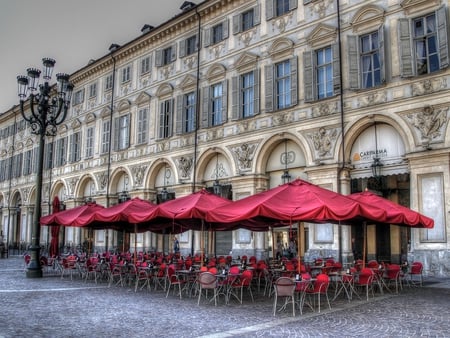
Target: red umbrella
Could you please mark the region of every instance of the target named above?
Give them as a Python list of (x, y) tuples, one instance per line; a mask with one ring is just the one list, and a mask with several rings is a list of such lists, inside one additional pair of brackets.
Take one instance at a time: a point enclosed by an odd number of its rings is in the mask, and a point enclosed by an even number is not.
[(236, 201), (231, 204), (216, 208), (207, 213), (206, 221), (222, 224), (227, 223), (231, 228), (243, 227), (255, 231), (268, 231), (269, 227), (284, 226), (298, 221), (316, 223), (350, 223), (367, 220), (374, 221), (384, 221), (386, 217), (386, 212), (378, 207), (362, 203), (343, 195), (299, 179), (275, 188)]
[(69, 226), (82, 227), (86, 226), (91, 219), (92, 215), (97, 211), (104, 208), (104, 207), (95, 203), (89, 203), (84, 205), (83, 205), (70, 209), (53, 214), (41, 217), (40, 221), (41, 225), (54, 225)]
[(355, 193), (347, 196), (355, 200), (368, 204), (375, 205), (380, 208), (386, 210), (386, 219), (384, 223), (405, 226), (423, 228), (433, 228), (434, 224), (434, 220), (415, 211), (391, 201), (366, 190), (365, 192)]
[(129, 222), (138, 224), (140, 228), (146, 229), (152, 231), (159, 231), (170, 228), (171, 233), (179, 233), (190, 229), (197, 230), (201, 230), (203, 223), (208, 212), (214, 208), (233, 203), (229, 200), (211, 193), (204, 189), (197, 192), (159, 204), (157, 208), (153, 210), (146, 210), (142, 209), (137, 211), (130, 215)]

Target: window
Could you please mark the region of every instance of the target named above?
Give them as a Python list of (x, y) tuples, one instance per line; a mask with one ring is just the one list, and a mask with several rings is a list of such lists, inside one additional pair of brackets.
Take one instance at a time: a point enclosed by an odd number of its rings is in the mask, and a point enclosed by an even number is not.
[(126, 149), (129, 147), (130, 129), (130, 115), (128, 114), (119, 117), (114, 119), (114, 150), (117, 151)]
[(161, 139), (168, 138), (172, 136), (172, 130), (173, 110), (174, 99), (169, 99), (164, 101), (162, 101), (160, 106), (159, 123), (159, 131), (158, 135), (159, 139)]
[(281, 16), (288, 13), (296, 8), (297, 8), (297, 0), (266, 0), (266, 19), (269, 20), (275, 17)]
[(399, 19), (399, 25), (400, 57), (401, 77), (407, 77), (417, 75), (428, 74), (439, 70), (448, 67), (448, 46), (447, 29), (446, 8), (443, 6), (433, 13), (412, 19)]
[(25, 152), (25, 155), (23, 169), (23, 175), (25, 176), (30, 175), (33, 171), (33, 150), (29, 150)]
[(148, 137), (148, 108), (142, 108), (138, 110), (137, 127), (137, 144), (142, 144), (147, 143)]
[(129, 65), (123, 68), (122, 67), (121, 74), (121, 83), (125, 83), (129, 81), (130, 81), (131, 77), (131, 66)]
[(202, 118), (202, 127), (205, 128), (220, 125), (226, 122), (227, 118), (227, 81), (225, 80), (223, 81), (204, 88), (202, 92), (203, 97)]
[(268, 112), (275, 110), (283, 109), (297, 104), (297, 99), (298, 95), (297, 90), (297, 57), (292, 58), (292, 59), (280, 62), (274, 65), (267, 65), (265, 68), (265, 84), (266, 88), (265, 107)]
[(233, 34), (237, 34), (248, 30), (259, 24), (260, 24), (260, 7), (259, 5), (240, 14), (234, 16), (233, 19)]
[(113, 74), (110, 74), (105, 77), (105, 91), (111, 90), (113, 86)]
[(67, 144), (67, 137), (63, 137), (65, 138), (58, 139), (56, 142), (56, 154), (55, 165), (56, 167), (65, 165), (66, 164)]
[(97, 93), (97, 85), (98, 84), (94, 83), (89, 86), (89, 98), (91, 98), (96, 97)]
[(94, 147), (94, 134), (95, 128), (93, 127), (88, 127), (86, 131), (86, 158), (89, 158), (93, 157)]
[(226, 20), (222, 22), (218, 24), (217, 24), (210, 28), (205, 30), (204, 37), (204, 46), (207, 47), (218, 43), (228, 38), (229, 34), (229, 25), (228, 20)]
[(81, 90), (76, 91), (73, 97), (73, 105), (77, 105), (82, 103), (84, 100), (84, 89), (79, 89)]
[(232, 79), (232, 94), (233, 102), (232, 113), (233, 119), (245, 118), (253, 116), (259, 113), (259, 73), (256, 71), (251, 71), (246, 73)]
[(196, 112), (196, 97), (195, 92), (191, 92), (178, 97), (177, 100), (178, 107), (177, 108), (177, 134), (183, 133), (187, 133), (191, 132), (195, 130)]
[(305, 52), (303, 56), (304, 60), (304, 73), (305, 95), (305, 102), (310, 102), (316, 100), (324, 99), (339, 94), (340, 88), (340, 75), (338, 45), (334, 43), (333, 45), (314, 51)]
[(170, 46), (163, 49), (159, 50), (156, 51), (156, 58), (155, 63), (158, 67), (167, 65), (175, 61), (176, 59), (176, 44)]
[(180, 57), (184, 57), (192, 54), (198, 51), (197, 35), (194, 35), (180, 42), (180, 47), (179, 54), (180, 52)]
[(384, 83), (384, 49), (383, 26), (376, 31), (358, 37), (356, 36), (348, 36), (349, 79), (351, 89), (370, 88), (378, 86)]
[(44, 169), (48, 170), (49, 169), (53, 168), (53, 158), (54, 146), (54, 142), (50, 142), (45, 145), (44, 164)]
[(21, 154), (14, 155), (12, 159), (11, 176), (11, 178), (16, 178), (21, 177), (22, 173), (23, 155), (23, 153), (19, 153)]
[(110, 144), (111, 123), (109, 120), (107, 121), (103, 121), (102, 140), (101, 154), (105, 154), (109, 152)]
[(152, 57), (148, 56), (142, 59), (141, 58), (140, 67), (140, 75), (142, 75), (146, 74), (150, 72), (151, 58)]
[(73, 133), (70, 137), (70, 161), (71, 163), (79, 161), (81, 158), (81, 132)]

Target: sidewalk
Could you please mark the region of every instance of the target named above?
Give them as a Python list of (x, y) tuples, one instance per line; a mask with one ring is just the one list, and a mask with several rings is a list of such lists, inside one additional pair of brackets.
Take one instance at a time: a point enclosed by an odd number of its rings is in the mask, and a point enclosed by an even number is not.
[(325, 309), (319, 314), (306, 309), (304, 314), (293, 317), (290, 311), (272, 314), (273, 299), (254, 294), (255, 302), (246, 297), (242, 305), (235, 301), (226, 306), (222, 299), (216, 308), (213, 303), (202, 302), (198, 307), (196, 298), (179, 298), (171, 294), (166, 298), (165, 292), (141, 290), (135, 293), (132, 287), (109, 287), (106, 283), (85, 282), (67, 277), (62, 279), (58, 276), (45, 276), (41, 279), (29, 279), (25, 277), (24, 265), (21, 257), (0, 260), (0, 337), (128, 337), (281, 337), (369, 337), (446, 337), (450, 331), (448, 316), (450, 312), (450, 280), (427, 279), (424, 288), (407, 288), (399, 294), (376, 295), (368, 301), (355, 301), (349, 302), (342, 298), (332, 303), (332, 310)]

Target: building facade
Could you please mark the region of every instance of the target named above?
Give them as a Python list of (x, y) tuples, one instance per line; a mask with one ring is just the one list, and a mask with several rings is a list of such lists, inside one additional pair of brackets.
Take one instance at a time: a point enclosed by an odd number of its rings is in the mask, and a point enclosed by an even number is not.
[[(255, 255), (263, 258), (288, 251), (287, 246), (300, 251), (305, 260), (329, 256), (348, 262), (360, 256), (365, 246), (368, 258), (394, 262), (421, 260), (428, 275), (445, 276), (450, 275), (449, 224), (447, 201), (450, 197), (449, 157), (450, 131), (448, 124), (450, 94), (448, 2), (439, 0), (210, 0), (195, 4), (184, 1), (179, 14), (157, 27), (146, 25), (135, 39), (122, 46), (112, 44), (106, 55), (70, 75), (75, 88), (68, 117), (56, 136), (45, 141), (43, 214), (50, 213), (55, 195), (70, 209), (91, 199), (107, 207), (132, 196), (158, 202), (167, 195), (179, 197), (204, 188), (219, 187), (222, 195), (237, 200), (299, 177), (331, 190), (346, 194), (369, 189), (433, 218), (436, 226), (428, 230), (376, 225), (367, 225), (367, 245), (363, 245), (363, 225), (302, 224), (268, 233), (252, 232), (242, 229), (231, 232), (210, 233), (205, 236), (189, 231), (178, 236), (182, 254), (195, 254), (201, 250), (201, 238), (207, 238), (207, 253), (212, 254)], [(38, 141), (22, 118), (18, 106), (0, 115), (0, 220), (6, 245), (11, 248), (25, 248), (30, 241), (35, 195), (34, 177)], [(134, 235), (108, 230), (91, 231), (77, 228), (64, 228), (60, 234), (60, 243), (68, 249), (88, 244), (97, 250), (134, 250), (134, 241), (138, 250), (171, 251), (170, 236), (147, 233)], [(46, 227), (41, 228), (41, 243), (48, 246), (50, 234)], [(302, 243), (296, 243), (298, 228), (302, 233)]]

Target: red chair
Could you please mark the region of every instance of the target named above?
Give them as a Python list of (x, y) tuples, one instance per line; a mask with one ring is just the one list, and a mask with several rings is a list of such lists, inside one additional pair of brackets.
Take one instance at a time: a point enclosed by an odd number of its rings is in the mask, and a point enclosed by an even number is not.
[(407, 274), (408, 278), (407, 279), (408, 284), (414, 286), (423, 286), (423, 265), (420, 261), (416, 261), (411, 264), (411, 266), (410, 270)]
[(162, 288), (165, 292), (166, 290), (167, 281), (166, 270), (166, 264), (162, 263), (159, 267), (156, 273), (153, 278), (154, 284), (155, 284), (155, 288), (154, 289), (156, 290), (158, 286)]
[(382, 277), (388, 289), (391, 284), (394, 284), (396, 293), (398, 293), (399, 284), (401, 289), (402, 288), (400, 278), (401, 269), (399, 264), (391, 264), (389, 265), (388, 265), (385, 271), (385, 273)]
[(360, 289), (365, 289), (366, 296), (367, 302), (369, 299), (369, 291), (371, 291), (373, 297), (373, 289), (374, 273), (372, 269), (368, 268), (362, 268), (359, 273), (358, 272), (357, 278), (354, 283), (354, 286)]
[(311, 275), (308, 273), (302, 273), (301, 276), (301, 281), (296, 281), (295, 293), (297, 294), (297, 303), (301, 314), (302, 315), (304, 303), (305, 305), (306, 292), (310, 286), (311, 280)]
[(217, 305), (217, 292), (218, 288), (217, 277), (209, 272), (203, 272), (198, 275), (199, 292), (198, 305), (200, 304), (200, 300), (202, 296), (202, 294), (205, 294), (205, 298), (208, 299), (208, 292), (209, 290), (213, 290), (214, 294), (212, 299), (210, 301), (214, 300), (215, 304), (216, 307)]
[(315, 296), (317, 296), (318, 304), (318, 312), (320, 312), (321, 300), (321, 296), (325, 296), (326, 299), (328, 304), (329, 309), (331, 310), (331, 307), (328, 295), (329, 281), (329, 276), (326, 274), (321, 273), (317, 275), (312, 287), (306, 290), (306, 294), (311, 298), (312, 296), (314, 303), (313, 307), (315, 307)]
[[(232, 295), (242, 304), (243, 300), (243, 292), (245, 288), (249, 293), (253, 302), (255, 301), (254, 300), (251, 288), (251, 283), (253, 278), (253, 274), (252, 270), (245, 270), (241, 275), (240, 277), (235, 278), (231, 284), (229, 285), (227, 298), (228, 302)], [(240, 289), (240, 293), (238, 292)]]
[(140, 290), (141, 290), (145, 287), (147, 287), (147, 291), (151, 289), (151, 273), (148, 267), (147, 261), (146, 263), (144, 260), (138, 268), (135, 284), (135, 293), (140, 285)]
[(167, 289), (166, 298), (168, 297), (171, 287), (173, 286), (175, 292), (175, 287), (178, 286), (179, 296), (181, 300), (182, 297), (182, 286), (184, 286), (186, 282), (186, 281), (182, 279), (176, 274), (176, 270), (174, 265), (169, 265), (167, 275), (168, 285)]

